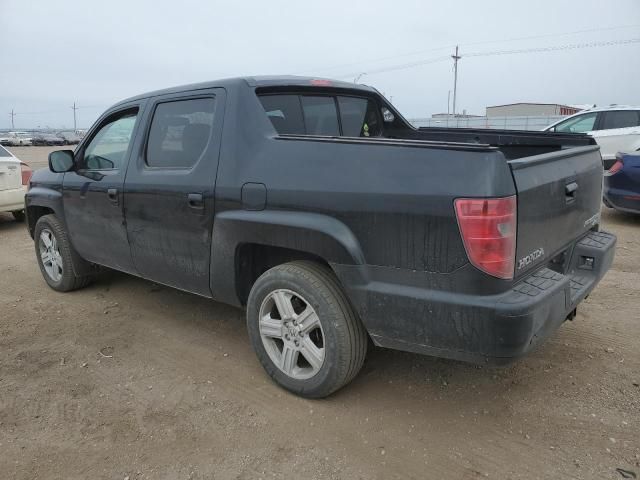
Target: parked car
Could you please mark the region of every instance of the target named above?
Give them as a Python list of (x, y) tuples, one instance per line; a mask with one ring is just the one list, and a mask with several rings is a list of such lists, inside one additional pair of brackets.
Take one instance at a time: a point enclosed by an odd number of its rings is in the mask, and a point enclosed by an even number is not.
[[(616, 236), (599, 230), (603, 171), (598, 145), (587, 135), (455, 129), (414, 129), (375, 88), (350, 83), (295, 77), (265, 77), (216, 81), (144, 94), (118, 103), (99, 118), (76, 149), (51, 152), (48, 169), (36, 171), (26, 198), (28, 225), (43, 278), (53, 290), (68, 291), (86, 286), (102, 265), (246, 309), (250, 342), (267, 373), (282, 387), (306, 397), (324, 397), (352, 380), (363, 364), (369, 337), (379, 346), (481, 363), (503, 364), (528, 352), (574, 314), (612, 264)], [(111, 143), (112, 132), (128, 141)]]
[(66, 143), (65, 139), (54, 134), (46, 133), (37, 133), (32, 136), (32, 145), (49, 146), (56, 146), (65, 145)]
[(605, 205), (611, 208), (621, 211), (640, 214), (640, 153), (632, 154), (618, 154), (615, 162), (611, 168), (605, 173), (604, 182), (604, 191), (603, 200)]
[(82, 138), (81, 135), (73, 131), (61, 131), (63, 132), (58, 132), (56, 135), (60, 137), (64, 140), (64, 144), (67, 145), (78, 144)]
[(12, 131), (2, 136), (2, 145), (9, 146), (25, 146), (32, 145), (32, 140), (31, 135), (27, 132), (22, 132)]
[(32, 174), (32, 170), (26, 163), (22, 162), (17, 158), (8, 150), (0, 145), (0, 211), (5, 212), (11, 212), (17, 221), (23, 221), (25, 216), (24, 209), (25, 204), (24, 199), (28, 184)]
[(594, 137), (600, 147), (605, 169), (609, 169), (615, 161), (617, 152), (630, 153), (640, 150), (640, 107), (626, 106), (611, 106), (600, 108), (595, 108), (583, 111), (548, 126), (545, 130), (554, 132), (569, 133), (586, 133)]

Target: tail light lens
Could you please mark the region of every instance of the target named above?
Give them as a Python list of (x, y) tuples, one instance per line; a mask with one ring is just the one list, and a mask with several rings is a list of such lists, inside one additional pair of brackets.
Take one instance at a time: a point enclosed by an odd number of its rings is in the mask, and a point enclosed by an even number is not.
[(616, 173), (622, 169), (624, 165), (622, 158), (618, 157), (617, 157), (615, 162), (610, 168), (607, 172), (610, 176)]
[(457, 219), (466, 251), (470, 261), (475, 267), (488, 274), (498, 278), (507, 279), (512, 279), (514, 274), (517, 216), (517, 205), (515, 195), (510, 197), (486, 199), (468, 198), (456, 199), (454, 203)]
[(22, 183), (23, 187), (28, 185), (33, 173), (33, 170), (26, 164), (22, 162), (21, 163), (21, 171)]

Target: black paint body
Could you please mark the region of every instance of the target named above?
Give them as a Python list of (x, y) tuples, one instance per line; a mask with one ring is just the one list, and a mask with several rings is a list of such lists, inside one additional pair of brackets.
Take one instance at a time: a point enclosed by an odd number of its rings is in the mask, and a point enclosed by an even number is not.
[[(276, 259), (315, 258), (331, 266), (372, 338), (379, 345), (464, 360), (502, 362), (521, 355), (561, 324), (606, 272), (613, 258), (615, 236), (596, 231), (600, 207), (602, 164), (594, 139), (583, 135), (460, 129), (415, 129), (373, 88), (338, 82), (317, 87), (307, 78), (289, 77), (224, 80), (149, 93), (115, 105), (105, 115), (134, 106), (140, 110), (124, 168), (116, 171), (35, 172), (26, 202), (31, 231), (39, 215), (52, 211), (64, 220), (77, 253), (87, 260), (241, 307), (251, 282)], [(395, 121), (384, 124), (383, 137), (356, 138), (277, 135), (255, 93), (277, 91), (365, 96), (394, 113)], [(452, 206), (458, 197), (501, 197), (518, 195), (517, 260), (542, 247), (545, 255), (515, 273), (514, 280), (498, 280), (470, 265)], [(144, 153), (154, 104), (168, 99), (207, 95), (215, 97), (214, 133), (203, 158), (189, 171), (156, 170), (145, 166)], [(572, 181), (580, 185), (573, 201), (567, 201), (565, 187)], [(585, 254), (595, 259), (591, 270), (580, 270)], [(101, 119), (75, 151), (79, 156)], [(116, 202), (106, 194), (108, 190), (117, 189)]]

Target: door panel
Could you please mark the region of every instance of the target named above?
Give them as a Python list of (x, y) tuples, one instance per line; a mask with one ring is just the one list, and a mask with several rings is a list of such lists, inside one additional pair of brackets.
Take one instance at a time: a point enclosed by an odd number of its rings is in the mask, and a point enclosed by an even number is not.
[(149, 106), (145, 120), (146, 130), (144, 143), (129, 167), (125, 183), (125, 214), (133, 261), (140, 275), (154, 281), (210, 297), (209, 274), (214, 207), (214, 190), (224, 109), (224, 91), (219, 89), (158, 96)]
[(123, 208), (123, 188), (125, 175), (140, 113), (141, 105), (138, 104), (107, 114), (92, 131), (76, 152), (74, 160), (76, 164), (75, 171), (66, 173), (63, 182), (63, 192), (66, 223), (72, 244), (81, 256), (89, 261), (127, 272), (135, 273), (130, 251), (124, 219)]

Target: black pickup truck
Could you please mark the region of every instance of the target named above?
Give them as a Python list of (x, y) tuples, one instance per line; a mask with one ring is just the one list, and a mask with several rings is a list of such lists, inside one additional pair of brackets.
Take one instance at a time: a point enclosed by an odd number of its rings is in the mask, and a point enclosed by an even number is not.
[(258, 77), (215, 81), (149, 93), (125, 100), (106, 111), (74, 151), (55, 151), (49, 156), (50, 169), (35, 172), (25, 201), (29, 227), (44, 280), (55, 290), (68, 291), (82, 287), (104, 266), (246, 309), (248, 333), (261, 364), (275, 381), (288, 390), (307, 397), (324, 397), (349, 382), (362, 366), (370, 339), (379, 346), (474, 362), (503, 364), (526, 353), (575, 313), (577, 306), (592, 290), (613, 262), (616, 237), (599, 229), (603, 167), (597, 144), (586, 135), (491, 130), (414, 128), (374, 88), (329, 80), (294, 77)]

